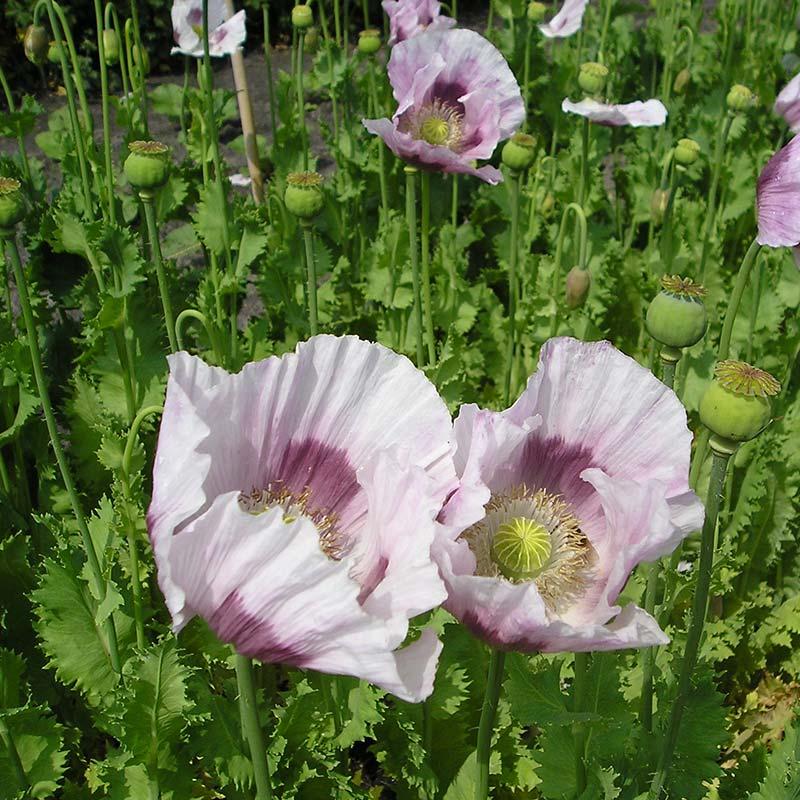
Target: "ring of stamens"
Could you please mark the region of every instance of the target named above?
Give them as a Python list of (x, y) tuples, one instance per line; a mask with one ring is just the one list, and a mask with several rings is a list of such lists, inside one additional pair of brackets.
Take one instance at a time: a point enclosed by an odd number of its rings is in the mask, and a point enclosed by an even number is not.
[(320, 509), (315, 509), (311, 503), (311, 491), (308, 486), (299, 493), (290, 491), (282, 481), (272, 481), (263, 489), (253, 488), (249, 493), (241, 492), (238, 498), (240, 508), (248, 513), (256, 515), (280, 506), (284, 511), (283, 516), (284, 523), (291, 524), (300, 516), (304, 516), (311, 520), (317, 528), (320, 547), (327, 557), (337, 561), (341, 560), (346, 556), (349, 549), (347, 540), (338, 527), (338, 518), (336, 514)]
[(457, 107), (436, 98), (430, 103), (423, 105), (420, 109), (413, 113), (407, 122), (405, 132), (409, 133), (413, 138), (424, 141), (431, 145), (447, 147), (452, 150), (458, 150), (463, 138), (463, 114)]
[[(568, 504), (560, 497), (544, 490), (532, 491), (523, 485), (493, 497), (487, 505), (484, 518), (461, 535), (476, 557), (476, 575), (507, 580), (513, 583), (534, 582), (548, 609), (558, 613), (569, 607), (583, 592), (588, 584), (597, 555)], [(526, 541), (520, 544), (514, 543), (512, 534)]]

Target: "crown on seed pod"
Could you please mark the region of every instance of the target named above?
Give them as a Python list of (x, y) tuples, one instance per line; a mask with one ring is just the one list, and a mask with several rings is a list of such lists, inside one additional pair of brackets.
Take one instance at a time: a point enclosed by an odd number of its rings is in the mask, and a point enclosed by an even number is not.
[(291, 20), (293, 25), (298, 28), (303, 29), (310, 27), (313, 23), (313, 12), (311, 6), (304, 4), (299, 4), (294, 6), (291, 12)]
[(323, 178), (318, 172), (307, 172), (291, 173), (287, 176), (287, 184), (283, 199), (288, 211), (303, 220), (310, 220), (321, 211), (324, 204), (324, 197), (322, 189)]
[(0, 229), (11, 229), (25, 217), (25, 203), (20, 182), (14, 178), (6, 177), (0, 177)]
[(645, 321), (648, 332), (657, 342), (669, 347), (680, 348), (689, 347), (697, 343), (704, 335), (707, 325), (707, 314), (703, 299), (706, 293), (705, 287), (687, 278), (676, 275), (664, 275), (661, 280), (662, 289), (651, 302), (648, 308)]
[(359, 32), (358, 49), (360, 53), (367, 55), (371, 55), (377, 52), (381, 46), (381, 39), (380, 30), (373, 28), (369, 28)]
[(536, 145), (536, 141), (534, 137), (528, 134), (522, 133), (516, 133), (505, 143), (501, 154), (502, 162), (510, 169), (519, 172), (523, 171), (529, 168), (533, 162), (535, 155)]
[(139, 191), (152, 191), (164, 185), (168, 180), (171, 166), (170, 157), (170, 150), (167, 145), (157, 141), (134, 141), (129, 144), (130, 153), (124, 162), (123, 170), (130, 184)]
[(609, 71), (606, 66), (597, 62), (586, 62), (581, 65), (578, 78), (578, 82), (581, 89), (589, 96), (598, 96), (604, 89)]

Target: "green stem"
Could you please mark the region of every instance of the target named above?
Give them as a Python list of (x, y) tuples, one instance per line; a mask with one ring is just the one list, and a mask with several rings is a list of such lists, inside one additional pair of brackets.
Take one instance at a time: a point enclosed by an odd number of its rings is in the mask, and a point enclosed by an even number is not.
[(173, 354), (178, 351), (174, 320), (168, 284), (162, 258), (159, 235), (152, 196), (143, 192), (139, 194), (144, 208), (149, 240), (150, 239), (152, 257), (155, 264), (157, 278), (166, 328), (170, 346), (170, 350)]
[(420, 285), (419, 258), (419, 248), (417, 240), (416, 189), (416, 176), (418, 171), (416, 167), (406, 166), (404, 170), (406, 174), (406, 212), (409, 240), (409, 250), (411, 263), (414, 300), (414, 311), (416, 331), (416, 356), (417, 366), (421, 368), (424, 364), (423, 320), (422, 311), (422, 301)]
[(701, 546), (697, 581), (688, 633), (678, 683), (677, 695), (673, 704), (658, 763), (648, 794), (648, 800), (656, 800), (661, 797), (679, 736), (681, 722), (691, 688), (691, 680), (696, 664), (706, 616), (714, 552), (714, 542), (718, 513), (723, 500), (726, 473), (730, 453), (712, 448), (712, 465), (707, 497), (705, 519), (701, 536)]
[(21, 790), (21, 796), (28, 797), (31, 785), (27, 777), (18, 751), (11, 732), (7, 725), (5, 718), (0, 714), (0, 738), (3, 742), (9, 755), (9, 760), (19, 788)]
[(454, 236), (455, 234), (455, 230), (458, 226), (458, 216), (459, 194), (459, 175), (455, 172), (452, 176), (452, 189), (451, 212), (451, 223), (454, 229)]
[(722, 330), (717, 360), (722, 361), (728, 358), (733, 327), (745, 289), (747, 285), (752, 267), (760, 250), (761, 246), (755, 239), (751, 244), (740, 267), (727, 308)]
[(614, 0), (606, 0), (605, 14), (604, 15), (603, 24), (598, 49), (598, 61), (603, 62), (605, 53), (605, 43), (609, 27), (612, 8), (613, 6)]
[(589, 145), (590, 123), (589, 118), (584, 118), (582, 122), (581, 155), (581, 168), (579, 190), (578, 203), (583, 209), (585, 206), (586, 196), (589, 189)]
[[(586, 747), (586, 731), (584, 723), (580, 722), (575, 725), (573, 732), (575, 752), (576, 797), (581, 797), (586, 788), (587, 783), (585, 763)], [(574, 653), (574, 713), (580, 713), (585, 710), (589, 659), (588, 653)]]
[[(30, 303), (27, 283), (13, 230), (0, 230), (0, 241), (5, 240), (8, 247), (29, 347), (34, 375), (51, 443), (67, 494), (78, 526), (97, 598), (104, 600), (107, 588), (94, 546), (63, 448), (51, 402), (43, 366), (37, 331)], [(121, 666), (116, 632), (113, 616), (109, 615), (104, 624), (108, 643), (110, 663), (115, 672), (120, 672)]]
[(508, 185), (510, 194), (511, 218), (510, 247), (508, 265), (508, 336), (504, 391), (504, 407), (509, 404), (511, 392), (511, 383), (514, 360), (514, 354), (516, 335), (516, 303), (518, 290), (517, 283), (517, 265), (519, 246), (520, 180), (519, 173), (511, 171), (509, 175)]
[[(389, 206), (387, 186), (385, 170), (385, 155), (386, 147), (383, 141), (380, 137), (376, 137), (378, 142), (379, 164), (379, 178), (382, 221), (385, 225), (388, 220), (388, 212)], [(371, 99), (375, 116), (379, 116), (379, 106), (377, 89), (375, 75), (376, 63), (374, 58), (371, 58), (367, 66), (367, 72)]]
[(309, 143), (305, 120), (305, 105), (303, 81), (304, 61), (304, 35), (302, 31), (297, 31), (296, 84), (297, 106), (302, 148), (303, 152), (303, 169), (308, 171), (309, 163)]
[[(527, 18), (524, 23), (525, 27), (524, 59), (523, 66), (523, 76), (522, 95), (526, 112), (529, 107), (529, 99), (530, 69), (530, 57), (531, 43), (534, 27)], [(527, 128), (527, 119), (525, 125)]]
[(492, 736), (494, 728), (498, 703), (501, 691), (505, 659), (505, 653), (494, 648), (491, 652), (486, 686), (478, 730), (476, 754), (477, 767), (474, 799), (479, 800), (486, 800), (489, 796), (489, 768)]
[(757, 259), (756, 264), (756, 269), (753, 280), (753, 297), (751, 305), (748, 332), (747, 355), (746, 359), (748, 363), (752, 362), (754, 346), (754, 337), (761, 297), (762, 288), (763, 268), (762, 264)]
[(566, 224), (570, 210), (576, 215), (579, 231), (579, 267), (585, 270), (587, 246), (587, 226), (586, 217), (582, 207), (575, 203), (569, 203), (564, 210), (559, 229), (553, 275), (551, 293), (555, 307), (551, 320), (550, 337), (555, 336), (558, 330), (559, 318), (559, 302), (563, 245), (566, 229)]
[(316, 269), (313, 241), (313, 229), (309, 221), (303, 220), (301, 224), (305, 249), (305, 253), (307, 272), (307, 282), (309, 327), (311, 336), (317, 335), (318, 330), (317, 284)]
[(333, 719), (335, 736), (338, 736), (342, 729), (342, 722), (340, 710), (335, 698), (331, 687), (332, 677), (323, 673), (317, 673), (319, 684), (321, 694), (327, 710)]
[(185, 350), (183, 342), (182, 335), (183, 325), (186, 320), (193, 319), (201, 323), (209, 339), (216, 360), (218, 364), (222, 364), (224, 359), (224, 354), (218, 338), (216, 329), (209, 321), (205, 314), (195, 309), (185, 309), (178, 314), (175, 323), (175, 328), (177, 344), (179, 350)]
[(105, 170), (108, 217), (111, 224), (116, 225), (116, 209), (114, 199), (114, 178), (112, 160), (108, 81), (108, 69), (106, 64), (103, 31), (103, 24), (101, 4), (101, 0), (94, 0), (96, 22), (99, 63), (101, 83), (101, 99), (103, 130), (103, 139)]
[(268, 99), (269, 105), (272, 138), (274, 143), (277, 127), (276, 105), (275, 101), (273, 77), (272, 72), (272, 66), (269, 15), (269, 3), (265, 2), (262, 9), (262, 13), (264, 32), (264, 49), (267, 78)]
[(128, 97), (131, 91), (128, 76), (129, 66), (127, 56), (127, 50), (125, 43), (124, 35), (121, 28), (117, 11), (112, 2), (108, 2), (105, 7), (105, 27), (109, 28), (113, 26), (119, 45), (120, 51), (120, 58), (119, 63), (124, 97)]
[(428, 355), (428, 365), (433, 366), (436, 362), (436, 355), (432, 306), (430, 267), (430, 244), (429, 240), (430, 226), (430, 173), (424, 170), (421, 174), (421, 253), (422, 275), (422, 288), (424, 300), (425, 327)]
[(271, 787), (264, 735), (259, 721), (256, 702), (256, 695), (253, 676), (253, 664), (249, 658), (236, 654), (236, 673), (240, 699), (239, 707), (252, 761), (256, 787), (256, 793), (255, 800), (270, 800), (273, 796)]
[(150, 139), (148, 116), (148, 107), (146, 85), (146, 76), (143, 69), (144, 59), (144, 52), (141, 40), (141, 31), (139, 23), (137, 0), (131, 0), (130, 6), (131, 12), (131, 19), (133, 30), (133, 38), (139, 57), (139, 68), (133, 60), (130, 65), (131, 70), (137, 69), (139, 80), (139, 94), (140, 106), (143, 118), (143, 125), (145, 138)]
[[(30, 167), (24, 142), (24, 136), (22, 130), (21, 124), (17, 124), (17, 141), (19, 154), (24, 178), (27, 184), (30, 185), (31, 179)], [(13, 114), (16, 110), (11, 90), (2, 67), (0, 65), (0, 84), (5, 95), (10, 112)]]

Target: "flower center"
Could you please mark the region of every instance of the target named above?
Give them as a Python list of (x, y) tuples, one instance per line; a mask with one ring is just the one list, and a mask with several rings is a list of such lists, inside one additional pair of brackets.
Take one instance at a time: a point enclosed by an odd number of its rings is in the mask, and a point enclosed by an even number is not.
[(411, 114), (402, 129), (416, 139), (424, 141), (433, 146), (443, 146), (453, 150), (458, 150), (463, 138), (463, 114), (457, 107), (449, 103), (437, 99), (432, 102), (423, 106)]
[(338, 519), (336, 514), (314, 507), (311, 501), (311, 490), (307, 487), (300, 493), (292, 492), (280, 480), (269, 483), (266, 489), (252, 489), (249, 493), (241, 492), (238, 499), (240, 507), (246, 512), (256, 515), (277, 507), (283, 508), (283, 521), (289, 525), (302, 515), (309, 518), (317, 528), (320, 547), (327, 557), (337, 561), (341, 560), (346, 556), (349, 549), (349, 543), (338, 527)]
[(591, 576), (596, 554), (570, 507), (561, 497), (542, 490), (533, 492), (523, 485), (505, 493), (493, 496), (487, 505), (485, 518), (462, 534), (476, 558), (476, 575), (508, 580), (513, 583), (534, 582), (547, 607), (554, 612), (563, 612), (583, 593)]
[(430, 117), (423, 122), (420, 130), (422, 138), (430, 144), (435, 145), (444, 145), (448, 138), (450, 133), (450, 127), (445, 120), (432, 117)]

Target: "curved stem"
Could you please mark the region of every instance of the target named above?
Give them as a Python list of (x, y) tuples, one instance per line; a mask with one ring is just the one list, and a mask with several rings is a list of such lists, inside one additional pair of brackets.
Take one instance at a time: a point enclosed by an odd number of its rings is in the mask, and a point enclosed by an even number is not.
[(271, 787), (265, 740), (258, 716), (256, 695), (253, 677), (253, 665), (251, 660), (244, 656), (237, 654), (235, 662), (237, 681), (240, 697), (239, 707), (244, 731), (246, 736), (252, 761), (256, 788), (255, 800), (270, 800), (273, 796)]
[(510, 398), (516, 334), (516, 303), (518, 290), (517, 283), (517, 265), (519, 246), (520, 174), (512, 171), (509, 175), (509, 184), (511, 212), (511, 225), (508, 276), (508, 337), (506, 366), (504, 388), (504, 406), (508, 405)]
[(563, 242), (566, 230), (566, 224), (569, 212), (572, 211), (575, 215), (579, 230), (579, 268), (585, 269), (586, 262), (588, 235), (586, 218), (582, 207), (576, 203), (571, 203), (566, 206), (562, 215), (558, 236), (551, 292), (555, 308), (551, 322), (550, 337), (555, 336), (558, 330), (559, 316), (559, 301), (562, 257), (563, 251)]
[(317, 335), (318, 330), (317, 284), (316, 269), (313, 242), (313, 230), (310, 222), (303, 220), (301, 224), (303, 235), (307, 272), (307, 282), (309, 325), (311, 336)]
[(175, 323), (175, 329), (177, 346), (180, 351), (185, 349), (183, 342), (182, 333), (185, 320), (193, 319), (201, 323), (206, 332), (213, 350), (216, 360), (221, 364), (223, 360), (223, 353), (214, 327), (209, 321), (205, 314), (195, 309), (185, 309), (178, 314)]
[(487, 800), (489, 793), (489, 766), (491, 751), (491, 742), (502, 684), (505, 659), (505, 653), (494, 648), (491, 652), (486, 686), (478, 731), (476, 754), (476, 765), (475, 800)]
[(124, 97), (128, 98), (131, 90), (128, 76), (129, 70), (129, 65), (124, 36), (116, 9), (112, 2), (107, 2), (105, 9), (105, 26), (109, 27), (109, 20), (112, 24), (119, 44), (120, 52), (120, 56), (119, 63)]
[(58, 2), (53, 0), (52, 4), (60, 22), (72, 65), (74, 79), (81, 107), (88, 133), (90, 148), (94, 148), (92, 137), (94, 130), (94, 122), (87, 99), (77, 52), (66, 15)]
[(404, 169), (406, 176), (406, 212), (409, 240), (409, 250), (411, 263), (414, 300), (414, 311), (416, 331), (416, 356), (417, 366), (421, 368), (424, 364), (423, 319), (422, 314), (422, 302), (420, 286), (419, 259), (419, 250), (417, 240), (416, 191), (416, 181), (417, 169), (407, 165)]
[(142, 113), (145, 138), (149, 139), (148, 104), (146, 86), (146, 75), (143, 68), (145, 55), (141, 40), (141, 31), (139, 23), (137, 0), (131, 0), (130, 4), (131, 14), (131, 20), (133, 31), (133, 39), (139, 59), (139, 65), (137, 69), (135, 60), (131, 60), (130, 67), (132, 71), (135, 67), (138, 71), (139, 83), (139, 94), (140, 106)]
[(585, 206), (586, 196), (589, 190), (589, 146), (590, 122), (588, 118), (584, 118), (582, 122), (581, 153), (581, 168), (579, 190), (578, 203), (582, 208)]
[(304, 36), (303, 32), (298, 30), (297, 35), (296, 81), (296, 86), (298, 117), (301, 137), (301, 144), (303, 151), (303, 169), (308, 171), (309, 165), (309, 143), (305, 120), (305, 105), (303, 81), (304, 61)]
[(701, 546), (697, 582), (692, 608), (691, 617), (678, 683), (677, 695), (673, 704), (657, 768), (648, 793), (648, 800), (656, 800), (660, 797), (667, 777), (678, 738), (681, 722), (691, 687), (691, 679), (694, 671), (705, 622), (714, 552), (714, 542), (718, 513), (724, 496), (725, 478), (730, 452), (713, 449), (711, 474), (706, 504), (706, 514), (701, 536)]
[(425, 327), (425, 335), (427, 343), (428, 357), (428, 365), (433, 366), (436, 362), (436, 355), (432, 306), (430, 270), (430, 245), (429, 241), (430, 223), (430, 173), (424, 170), (421, 174), (421, 253), (422, 275), (422, 287), (424, 303)]
[[(24, 321), (35, 381), (55, 457), (80, 533), (96, 595), (102, 601), (105, 597), (107, 588), (80, 501), (62, 445), (45, 377), (37, 331), (30, 303), (27, 283), (13, 231), (0, 230), (0, 240), (7, 243), (18, 293), (18, 297)], [(113, 670), (119, 673), (121, 668), (116, 631), (113, 616), (109, 615), (104, 624), (108, 641), (109, 657)]]
[(755, 239), (751, 244), (744, 258), (737, 275), (725, 315), (720, 341), (717, 360), (722, 361), (728, 358), (733, 327), (745, 288), (749, 279), (749, 276), (761, 246)]
[(110, 120), (108, 85), (108, 69), (105, 58), (105, 46), (103, 32), (103, 26), (101, 0), (94, 0), (95, 13), (97, 30), (97, 40), (101, 86), (101, 99), (103, 130), (103, 140), (106, 186), (108, 219), (112, 225), (116, 224), (116, 209), (114, 199), (114, 178), (112, 162)]
[(158, 229), (153, 201), (153, 197), (145, 193), (139, 193), (143, 204), (153, 260), (155, 265), (165, 324), (170, 345), (170, 351), (174, 354), (178, 349), (175, 331), (175, 325), (169, 292), (169, 288), (163, 263)]

